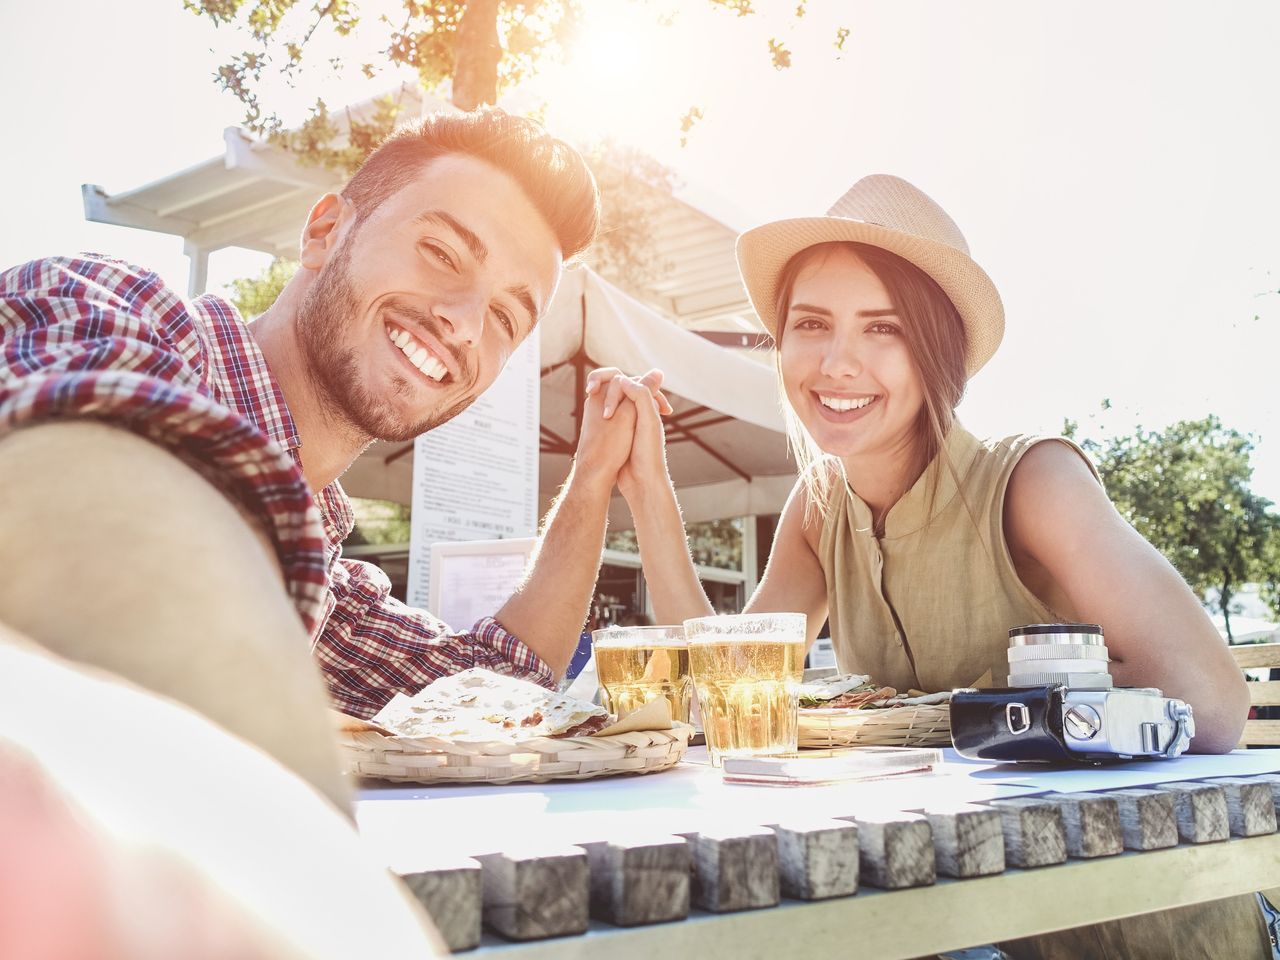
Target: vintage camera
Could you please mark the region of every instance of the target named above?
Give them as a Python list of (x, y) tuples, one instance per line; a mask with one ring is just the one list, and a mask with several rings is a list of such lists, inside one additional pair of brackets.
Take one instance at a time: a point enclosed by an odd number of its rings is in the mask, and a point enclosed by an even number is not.
[(1183, 701), (1164, 697), (1158, 688), (1115, 688), (1107, 668), (1109, 658), (1100, 626), (1092, 624), (1033, 624), (1009, 630), (1009, 688), (954, 690), (950, 707), (951, 734), (957, 753), (972, 759), (1003, 761), (1101, 763), (1143, 758), (1173, 758), (1186, 751), (1195, 731), (1191, 706)]

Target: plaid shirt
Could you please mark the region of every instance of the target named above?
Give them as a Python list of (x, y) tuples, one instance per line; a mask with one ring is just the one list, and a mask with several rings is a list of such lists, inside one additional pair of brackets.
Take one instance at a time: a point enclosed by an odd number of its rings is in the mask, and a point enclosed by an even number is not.
[(188, 303), (166, 287), (156, 275), (113, 259), (88, 257), (32, 261), (0, 276), (0, 434), (30, 423), (65, 417), (101, 419), (131, 430), (167, 448), (248, 509), (274, 543), (290, 596), (311, 638), (313, 650), (338, 710), (369, 718), (398, 691), (413, 693), (435, 678), (478, 666), (553, 686), (553, 674), (544, 662), (492, 618), (481, 619), (470, 633), (452, 633), (442, 621), (390, 598), (390, 581), (378, 567), (341, 557), (341, 544), (355, 524), (350, 502), (336, 481), (311, 498), (298, 465), (300, 441), (283, 396), (247, 326), (229, 303), (210, 294)]

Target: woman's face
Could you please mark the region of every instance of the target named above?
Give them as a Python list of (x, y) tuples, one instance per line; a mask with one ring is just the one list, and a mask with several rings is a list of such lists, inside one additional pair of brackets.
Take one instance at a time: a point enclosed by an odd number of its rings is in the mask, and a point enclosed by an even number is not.
[(924, 401), (923, 387), (904, 338), (904, 319), (899, 317), (882, 283), (854, 252), (837, 247), (803, 266), (796, 277), (782, 326), (779, 355), (783, 381), (788, 401), (821, 450), (842, 458), (909, 450), (914, 426)]

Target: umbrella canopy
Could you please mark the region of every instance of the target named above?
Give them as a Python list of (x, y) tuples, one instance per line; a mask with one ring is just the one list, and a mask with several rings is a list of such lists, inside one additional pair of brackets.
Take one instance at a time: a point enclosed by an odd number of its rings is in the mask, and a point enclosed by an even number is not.
[[(662, 369), (674, 413), (666, 419), (669, 466), (687, 522), (779, 512), (795, 481), (795, 469), (788, 456), (773, 366), (715, 344), (683, 328), (618, 289), (587, 269), (567, 272), (546, 317), (540, 322), (541, 420), (539, 487), (543, 513), (567, 475), (576, 441), (585, 374), (597, 366), (614, 366), (635, 375), (654, 367)], [(413, 445), (377, 443), (364, 453), (341, 479), (351, 496), (411, 502)], [(616, 497), (610, 516), (614, 526), (629, 526), (630, 514)]]
[[(1233, 614), (1230, 619), (1232, 638), (1232, 642), (1239, 644), (1274, 640), (1277, 629), (1277, 624), (1256, 618)], [(1214, 613), (1211, 617), (1221, 636), (1226, 640), (1226, 629), (1224, 617), (1221, 613)]]

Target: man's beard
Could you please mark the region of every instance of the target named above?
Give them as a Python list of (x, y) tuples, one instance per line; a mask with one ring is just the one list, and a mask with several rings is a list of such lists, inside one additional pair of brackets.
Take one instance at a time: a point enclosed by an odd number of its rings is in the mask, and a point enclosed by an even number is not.
[[(391, 403), (378, 397), (362, 380), (358, 351), (346, 343), (345, 335), (358, 316), (358, 299), (350, 277), (349, 239), (324, 267), (300, 306), (298, 320), (299, 339), (306, 364), (307, 375), (316, 391), (332, 408), (325, 413), (345, 422), (361, 441), (377, 440), (406, 442), (450, 420), (473, 402), (475, 396), (467, 396), (446, 410), (433, 412), (418, 422), (405, 423)], [(417, 388), (405, 374), (391, 375), (390, 386), (396, 395), (411, 396)], [(434, 329), (435, 323), (418, 315), (419, 320)], [(466, 365), (459, 363), (460, 373), (465, 373)]]

